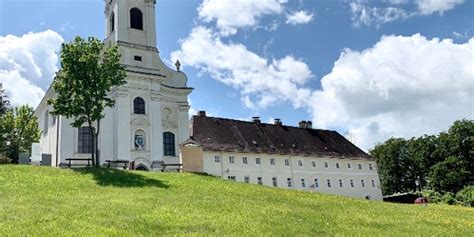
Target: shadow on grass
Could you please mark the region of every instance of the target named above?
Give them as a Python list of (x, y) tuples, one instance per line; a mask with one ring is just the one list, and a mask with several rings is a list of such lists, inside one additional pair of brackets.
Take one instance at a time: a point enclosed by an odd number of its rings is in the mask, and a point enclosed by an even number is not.
[(140, 174), (130, 172), (116, 169), (98, 168), (82, 168), (78, 169), (73, 169), (73, 171), (78, 172), (84, 174), (92, 174), (94, 179), (98, 185), (104, 186), (127, 187), (148, 187), (169, 188), (169, 185), (159, 180), (155, 179), (149, 178)]

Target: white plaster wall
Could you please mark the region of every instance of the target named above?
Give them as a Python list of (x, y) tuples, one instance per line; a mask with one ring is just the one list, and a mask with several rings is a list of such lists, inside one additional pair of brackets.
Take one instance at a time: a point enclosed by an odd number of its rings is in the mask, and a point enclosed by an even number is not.
[[(382, 200), (382, 195), (375, 161), (336, 158), (332, 157), (308, 157), (281, 155), (246, 153), (213, 152), (209, 151), (203, 152), (204, 160), (204, 172), (227, 179), (230, 176), (236, 176), (236, 181), (243, 182), (245, 176), (249, 176), (250, 183), (257, 184), (257, 177), (262, 177), (263, 185), (269, 186), (273, 186), (272, 177), (277, 177), (278, 188), (288, 188), (287, 183), (287, 178), (292, 178), (293, 189), (327, 193), (352, 197), (363, 198), (369, 195), (374, 200)], [(214, 159), (215, 154), (220, 156), (220, 162), (216, 163)], [(244, 156), (248, 157), (248, 164), (243, 164), (242, 159)], [(319, 188), (314, 187), (314, 180), (318, 178)], [(234, 156), (234, 163), (229, 163), (229, 156)], [(261, 164), (257, 166), (256, 161), (257, 156), (261, 159)], [(285, 166), (285, 159), (290, 159), (290, 166)], [(343, 179), (343, 188), (339, 187), (339, 179)], [(275, 158), (275, 165), (270, 164), (270, 158)], [(301, 179), (305, 179), (306, 187), (302, 187)], [(327, 179), (331, 179), (331, 187), (327, 187)], [(350, 179), (354, 180), (354, 188), (350, 186)], [(361, 187), (361, 180), (365, 180), (365, 187)], [(303, 161), (303, 166), (299, 166), (298, 160)], [(316, 167), (313, 167), (311, 161), (316, 161)], [(324, 162), (328, 162), (328, 168), (324, 167)], [(353, 168), (349, 169), (347, 166), (349, 162)], [(362, 169), (358, 169), (358, 164), (362, 164)], [(375, 183), (375, 187), (372, 187), (372, 179)], [(371, 164), (373, 169), (369, 170), (369, 164)], [(336, 167), (336, 163), (339, 163), (339, 168)]]

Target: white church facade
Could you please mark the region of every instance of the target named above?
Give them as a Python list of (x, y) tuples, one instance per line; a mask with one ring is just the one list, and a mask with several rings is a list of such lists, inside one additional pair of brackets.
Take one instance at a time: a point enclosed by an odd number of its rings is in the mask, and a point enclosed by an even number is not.
[[(113, 89), (110, 95), (116, 102), (114, 107), (105, 109), (105, 117), (101, 122), (101, 131), (99, 136), (100, 164), (104, 164), (105, 160), (133, 160), (137, 169), (156, 170), (161, 162), (172, 163), (179, 163), (179, 144), (189, 138), (188, 117), (189, 106), (188, 101), (188, 96), (194, 89), (187, 87), (187, 78), (185, 74), (179, 71), (179, 64), (175, 70), (170, 69), (161, 61), (157, 47), (155, 19), (155, 0), (105, 0), (106, 34), (105, 45), (118, 44), (122, 55), (121, 62), (125, 67), (127, 75), (127, 84)], [(90, 158), (90, 151), (93, 147), (88, 127), (78, 128), (72, 128), (70, 120), (60, 116), (56, 118), (48, 113), (53, 109), (47, 103), (47, 99), (56, 96), (51, 86), (35, 111), (42, 134), (40, 144), (43, 154), (51, 154), (51, 162), (53, 166), (59, 166), (67, 164), (66, 159), (73, 158)]]

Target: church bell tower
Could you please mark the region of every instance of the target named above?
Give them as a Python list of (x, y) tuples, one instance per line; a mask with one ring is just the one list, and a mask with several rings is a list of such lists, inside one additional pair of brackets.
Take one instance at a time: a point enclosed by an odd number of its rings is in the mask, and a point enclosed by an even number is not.
[(156, 35), (155, 10), (156, 0), (106, 0), (106, 6), (105, 14), (106, 24), (106, 45), (117, 44), (120, 46), (120, 51), (122, 55), (122, 63), (128, 67), (145, 68), (149, 70), (158, 70), (163, 66), (158, 54)]

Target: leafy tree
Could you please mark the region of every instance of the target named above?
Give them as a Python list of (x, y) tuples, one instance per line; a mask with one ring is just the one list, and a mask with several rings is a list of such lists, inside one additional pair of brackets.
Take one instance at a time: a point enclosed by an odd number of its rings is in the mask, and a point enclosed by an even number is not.
[(4, 90), (2, 88), (0, 84), (0, 117), (2, 117), (10, 108), (10, 101), (9, 101), (7, 96), (4, 94)]
[(462, 189), (466, 185), (468, 180), (470, 176), (470, 173), (467, 168), (468, 166), (463, 160), (458, 157), (450, 156), (446, 160), (436, 164), (432, 168), (432, 170), (429, 177), (430, 181), (430, 185), (435, 191), (442, 192), (450, 192), (455, 193)]
[(390, 194), (398, 192), (403, 192), (407, 190), (415, 190), (415, 183), (416, 175), (413, 174), (415, 169), (413, 161), (410, 158), (407, 146), (407, 141), (400, 138), (391, 138), (382, 144), (378, 144), (370, 153), (372, 156), (376, 157), (379, 168), (379, 174), (384, 194)]
[(120, 63), (120, 55), (117, 45), (106, 48), (100, 40), (90, 37), (87, 41), (77, 36), (72, 42), (62, 45), (61, 58), (61, 69), (57, 74), (53, 83), (53, 87), (57, 95), (55, 98), (48, 100), (48, 104), (54, 105), (51, 114), (64, 116), (73, 120), (71, 124), (74, 127), (79, 128), (85, 125), (89, 127), (95, 149), (91, 150), (91, 157), (94, 165), (99, 165), (98, 148), (98, 138), (100, 131), (100, 121), (104, 116), (104, 108), (114, 106), (115, 101), (108, 97), (112, 88), (125, 84), (125, 80), (126, 76), (124, 68)]
[(31, 144), (39, 141), (40, 135), (41, 134), (38, 126), (36, 117), (32, 108), (26, 105), (24, 106), (18, 107), (11, 111), (8, 111), (2, 118), (0, 125), (2, 136), (0, 136), (0, 153), (2, 153), (9, 158), (16, 164), (18, 160), (19, 154), (23, 152), (31, 153)]

